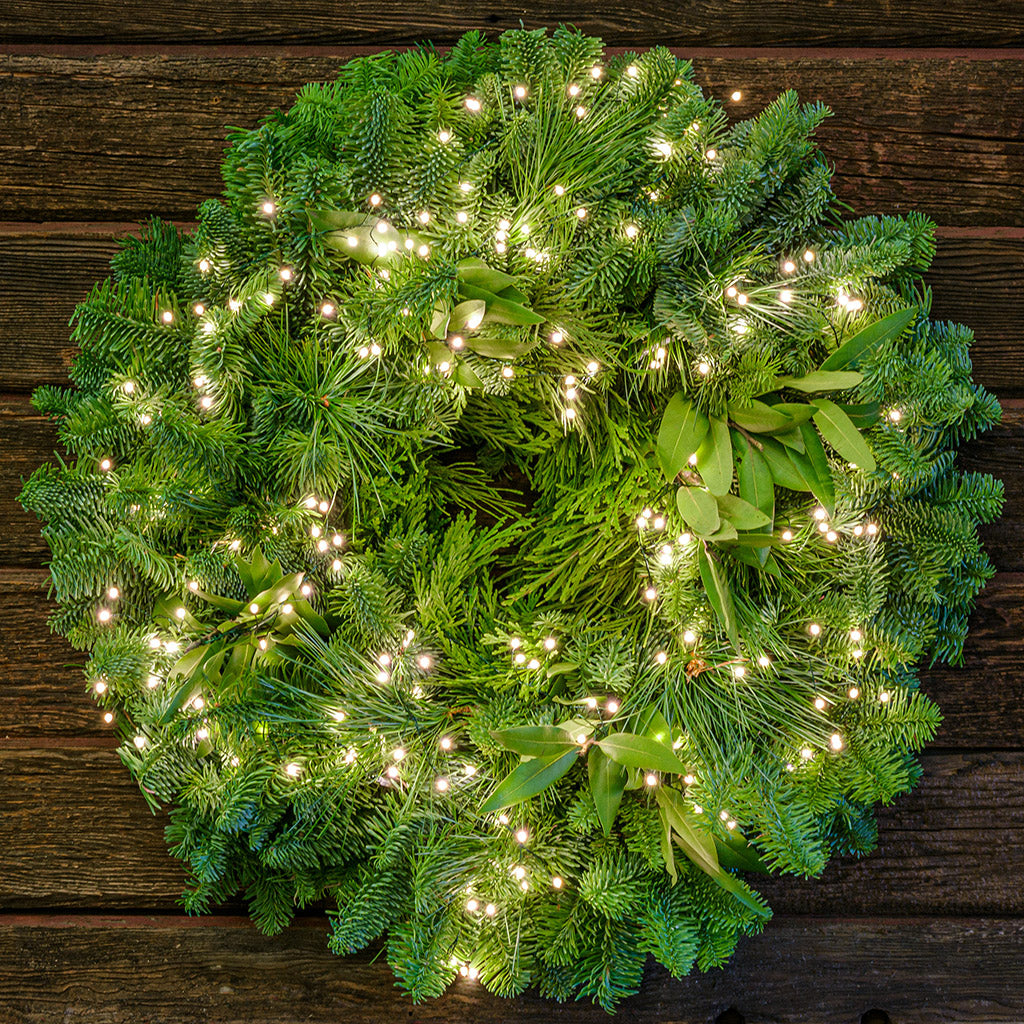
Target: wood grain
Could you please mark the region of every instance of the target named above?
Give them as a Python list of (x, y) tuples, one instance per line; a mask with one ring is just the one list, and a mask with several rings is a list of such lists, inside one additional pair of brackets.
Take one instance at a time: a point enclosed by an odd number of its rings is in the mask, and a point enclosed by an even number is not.
[[(0, 139), (0, 220), (138, 220), (154, 213), (169, 219), (190, 219), (199, 200), (219, 192), (217, 171), (226, 125), (251, 126), (277, 106), (288, 106), (297, 88), (307, 81), (335, 77), (342, 50), (336, 56), (152, 54), (85, 56), (7, 54), (0, 63), (6, 86), (0, 94), (0, 117), (6, 129)], [(820, 132), (823, 149), (836, 163), (838, 192), (861, 212), (901, 212), (916, 207), (948, 225), (1024, 225), (1024, 58), (912, 57), (898, 61), (876, 56), (707, 56), (704, 52), (694, 60), (698, 78), (712, 92), (724, 98), (739, 87), (745, 98), (729, 110), (742, 118), (762, 109), (781, 89), (796, 88), (803, 99), (827, 101), (837, 115)]]
[(608, 0), (583, 6), (563, 0), (500, 6), (469, 0), (447, 5), (424, 2), (348, 3), (341, 6), (321, 0), (301, 0), (289, 6), (286, 19), (258, 0), (249, 0), (216, 7), (193, 0), (173, 5), (105, 0), (74, 9), (40, 0), (20, 0), (17, 8), (0, 15), (0, 40), (51, 44), (56, 42), (211, 43), (242, 42), (261, 46), (270, 43), (393, 46), (429, 39), (439, 45), (453, 42), (469, 28), (494, 33), (521, 25), (531, 28), (568, 23), (624, 46), (793, 45), (874, 46), (982, 46), (1019, 45), (1024, 31), (1022, 8), (1011, 0), (996, 0), (976, 8), (927, 0), (908, 0), (900, 5), (898, 18), (885, 0), (846, 0), (839, 18), (834, 9), (806, 0), (783, 4), (755, 2), (725, 4), (711, 0), (652, 3), (640, 8)]
[[(24, 392), (42, 384), (64, 385), (75, 348), (69, 341), (68, 322), (76, 304), (86, 296), (93, 284), (109, 275), (109, 258), (117, 249), (116, 235), (123, 235), (130, 225), (104, 225), (64, 224), (45, 228), (4, 232), (0, 227), (0, 392)], [(1005, 398), (1024, 397), (1024, 342), (1017, 320), (1005, 314), (1017, 301), (1018, 284), (1024, 276), (1024, 238), (938, 238), (938, 254), (926, 282), (934, 290), (933, 317), (961, 321), (972, 327), (977, 338), (972, 351), (976, 380)]]
[[(918, 789), (879, 811), (880, 848), (866, 860), (837, 860), (820, 880), (758, 879), (776, 912), (879, 915), (1024, 914), (1024, 895), (1018, 882), (1024, 875), (1024, 751), (927, 753), (922, 758), (924, 775)], [(153, 817), (113, 749), (14, 749), (0, 747), (0, 849), (20, 851), (0, 876), (0, 905), (8, 909), (173, 909), (184, 886), (183, 870), (167, 853), (163, 837), (164, 815)]]
[[(0, 674), (5, 682), (0, 689), (0, 741), (27, 746), (50, 738), (99, 743), (111, 739), (111, 729), (102, 723), (100, 711), (86, 688), (80, 668), (86, 658), (60, 637), (49, 633), (46, 620), (53, 606), (45, 597), (46, 573), (42, 569), (0, 569)], [(982, 594), (971, 624), (963, 668), (936, 668), (923, 673), (922, 688), (937, 701), (945, 716), (934, 745), (947, 749), (998, 748), (1024, 748), (1024, 675), (1020, 671), (1020, 638), (1024, 631), (1024, 575), (998, 575)]]
[[(264, 937), (242, 921), (228, 919), (199, 924), (187, 918), (131, 916), (0, 919), (0, 1015), (19, 1024), (52, 1024), (55, 1020), (93, 1024), (286, 1024), (343, 1021), (347, 1024), (449, 1024), (454, 1021), (596, 1024), (612, 1019), (588, 1003), (555, 1004), (528, 993), (510, 1004), (488, 995), (479, 985), (459, 978), (442, 999), (415, 1006), (395, 988), (389, 968), (370, 951), (342, 961), (326, 951), (325, 930), (319, 922), (299, 922), (277, 938)], [(858, 1021), (869, 1009), (883, 1009), (899, 1024), (1018, 1024), (1024, 1017), (1024, 1000), (1016, 980), (1024, 953), (1024, 921), (973, 916), (962, 919), (857, 919), (777, 918), (760, 937), (743, 940), (728, 970), (673, 980), (660, 968), (648, 970), (640, 993), (622, 1003), (617, 1019), (634, 1024), (708, 1024), (732, 1006), (750, 1023), (799, 1024)]]

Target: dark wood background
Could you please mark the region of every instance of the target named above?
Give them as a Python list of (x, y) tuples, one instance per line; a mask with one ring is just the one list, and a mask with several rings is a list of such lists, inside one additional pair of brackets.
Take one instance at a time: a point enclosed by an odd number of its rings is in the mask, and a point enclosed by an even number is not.
[(667, 44), (694, 61), (701, 83), (723, 99), (739, 88), (736, 115), (752, 114), (787, 86), (837, 112), (820, 137), (836, 168), (839, 193), (863, 213), (923, 209), (939, 224), (939, 254), (930, 276), (936, 313), (974, 326), (976, 377), (1003, 399), (1004, 424), (964, 453), (963, 464), (1002, 475), (1008, 492), (1005, 519), (985, 534), (998, 569), (975, 614), (965, 670), (928, 671), (925, 685), (946, 713), (942, 731), (923, 759), (925, 775), (917, 792), (880, 811), (880, 849), (865, 861), (835, 863), (819, 881), (775, 880), (767, 890), (777, 915), (761, 938), (745, 941), (727, 970), (676, 982), (655, 969), (619, 1017), (632, 1023), (885, 1021), (895, 1022), (1024, 1022), (1024, 569), (1024, 346), (1020, 334), (1024, 243), (1024, 5), (1018, 0), (848, 0), (830, 5), (817, 0), (655, 0), (644, 13), (621, 0), (495, 8), (482, 2), (199, 2), (13, 0), (0, 6), (0, 708), (0, 1022), (97, 1024), (271, 1022), (598, 1022), (606, 1017), (587, 1003), (559, 1007), (531, 997), (504, 1004), (461, 980), (442, 1001), (414, 1008), (393, 988), (387, 967), (367, 956), (343, 962), (326, 952), (324, 920), (312, 914), (275, 939), (260, 937), (236, 907), (196, 920), (176, 908), (183, 875), (164, 849), (161, 819), (152, 817), (120, 763), (76, 667), (82, 659), (48, 631), (43, 544), (36, 524), (15, 502), (21, 479), (52, 452), (54, 432), (28, 405), (33, 386), (63, 382), (72, 353), (66, 323), (74, 305), (105, 271), (114, 241), (152, 213), (188, 225), (199, 200), (218, 191), (218, 165), (225, 125), (251, 126), (308, 80), (332, 77), (340, 58), (428, 38), (449, 44), (461, 31), (574, 22), (618, 48)]

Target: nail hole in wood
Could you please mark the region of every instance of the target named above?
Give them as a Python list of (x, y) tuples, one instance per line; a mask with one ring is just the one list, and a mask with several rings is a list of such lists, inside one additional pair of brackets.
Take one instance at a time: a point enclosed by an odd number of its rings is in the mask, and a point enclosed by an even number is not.
[(734, 1007), (730, 1007), (718, 1016), (715, 1020), (715, 1024), (746, 1024), (745, 1017)]
[(861, 1024), (892, 1024), (890, 1017), (885, 1011), (875, 1008), (865, 1011), (861, 1018)]

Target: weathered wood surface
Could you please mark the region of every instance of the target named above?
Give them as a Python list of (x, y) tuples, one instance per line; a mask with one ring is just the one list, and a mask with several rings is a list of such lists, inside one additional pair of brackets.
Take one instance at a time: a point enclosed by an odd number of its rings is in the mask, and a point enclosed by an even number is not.
[(475, 0), (442, 5), (421, 0), (411, 3), (330, 3), (325, 0), (296, 0), (282, 18), (280, 9), (252, 0), (217, 7), (191, 0), (172, 5), (133, 0), (122, 3), (104, 0), (73, 9), (43, 0), (24, 0), (0, 14), (0, 40), (16, 43), (119, 42), (195, 43), (206, 46), (217, 43), (347, 45), (356, 43), (384, 48), (429, 39), (439, 45), (449, 44), (470, 28), (492, 33), (521, 26), (532, 28), (568, 23), (623, 46), (746, 46), (827, 44), (833, 46), (1019, 46), (1024, 36), (1024, 12), (1015, 0), (993, 0), (985, 5), (943, 4), (930, 0), (908, 0), (897, 8), (882, 0), (844, 0), (841, 10), (809, 0), (780, 4), (767, 2), (723, 3), (713, 0), (649, 3), (640, 8), (617, 0), (603, 0), (585, 5), (559, 0), (500, 6)]
[[(77, 303), (85, 298), (93, 284), (109, 276), (109, 260), (118, 247), (116, 238), (128, 232), (132, 225), (83, 225), (65, 224), (5, 231), (0, 225), (0, 392), (23, 392), (43, 384), (63, 385), (76, 348), (70, 343), (68, 322)], [(1019, 322), (1005, 314), (1018, 300), (1019, 283), (1024, 276), (1024, 230), (1019, 238), (985, 238), (939, 237), (937, 257), (926, 279), (933, 292), (933, 316), (938, 319), (957, 319), (972, 327), (977, 338), (972, 350), (976, 379), (1005, 398), (1024, 397), (1024, 340)]]
[[(1024, 915), (1020, 881), (1024, 876), (1024, 751), (924, 753), (924, 774), (918, 789), (879, 811), (880, 843), (877, 851), (865, 859), (840, 858), (818, 880), (753, 879), (777, 912), (840, 915)], [(112, 748), (22, 749), (0, 747), (0, 849), (22, 851), (0, 874), (0, 906), (9, 909), (174, 909), (184, 886), (183, 869), (168, 855), (163, 837), (164, 815), (153, 816)]]
[[(598, 1024), (611, 1018), (588, 1003), (553, 1004), (528, 993), (509, 1004), (486, 994), (478, 984), (458, 978), (442, 999), (414, 1006), (395, 987), (386, 964), (370, 952), (343, 962), (326, 951), (326, 931), (320, 922), (298, 922), (280, 936), (266, 939), (240, 919), (187, 920), (178, 917), (0, 917), (0, 974), (0, 1015), (19, 1024), (87, 1021), (91, 1024), (296, 1024), (336, 1021), (352, 1024), (450, 1024), (455, 1021)], [(853, 1024), (871, 1009), (883, 1009), (898, 1024), (1019, 1024), (1024, 1018), (1024, 997), (1018, 979), (1024, 952), (1024, 920), (975, 917), (916, 921), (897, 918), (843, 919), (786, 916), (772, 921), (762, 936), (744, 940), (728, 969), (672, 981), (661, 968), (649, 970), (641, 992), (623, 1003), (617, 1019), (632, 1024), (709, 1024), (733, 1006), (752, 1024)]]
[[(45, 597), (46, 575), (44, 569), (0, 569), (0, 745), (16, 743), (24, 747), (48, 738), (63, 742), (104, 742), (111, 736), (79, 670), (85, 659), (62, 638), (49, 633), (46, 620), (53, 606)], [(1024, 632), (1024, 574), (1001, 574), (983, 591), (972, 619), (963, 668), (936, 668), (923, 672), (923, 689), (939, 703), (945, 717), (934, 745), (948, 749), (1024, 748), (1024, 673), (1020, 673), (1020, 639)]]
[[(154, 213), (170, 219), (192, 219), (197, 202), (219, 192), (217, 171), (226, 125), (250, 126), (275, 107), (289, 106), (296, 89), (307, 81), (334, 78), (343, 50), (336, 56), (249, 55), (211, 56), (198, 53), (79, 56), (8, 54), (0, 60), (5, 86), (0, 92), (0, 166), (4, 167), (4, 187), (0, 192), (0, 220), (140, 220)], [(740, 118), (756, 112), (782, 90), (794, 87), (805, 101), (824, 100), (837, 115), (819, 131), (824, 150), (836, 163), (838, 192), (860, 211), (881, 213), (917, 208), (948, 225), (1024, 225), (1024, 63), (995, 56), (913, 56), (898, 60), (875, 56), (709, 56), (702, 52), (694, 61), (699, 81), (723, 99), (739, 88), (745, 97), (729, 109)]]

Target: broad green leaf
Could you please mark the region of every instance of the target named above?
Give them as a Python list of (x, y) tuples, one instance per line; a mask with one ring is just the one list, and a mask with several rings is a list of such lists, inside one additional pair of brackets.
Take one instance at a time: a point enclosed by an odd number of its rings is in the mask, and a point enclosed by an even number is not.
[(778, 542), (773, 534), (760, 532), (744, 532), (737, 539), (736, 543), (737, 547), (760, 549), (776, 546)]
[(756, 851), (738, 830), (728, 831), (725, 841), (715, 837), (714, 841), (720, 865), (725, 868), (767, 874), (770, 870)]
[(453, 356), (451, 350), (443, 343), (439, 341), (427, 341), (425, 345), (428, 358), (433, 367), (439, 367), (442, 363), (447, 362), (450, 366), (453, 361)]
[(700, 473), (703, 481), (713, 495), (725, 495), (731, 487), (733, 470), (733, 459), (731, 439), (728, 423), (724, 417), (709, 417), (710, 430), (696, 450), (697, 458), (696, 467)]
[(757, 400), (753, 400), (745, 404), (735, 402), (729, 403), (729, 417), (741, 427), (751, 432), (762, 433), (790, 429), (794, 425), (792, 420), (784, 414), (777, 411), (767, 404)]
[(793, 422), (794, 426), (798, 425), (811, 419), (815, 410), (813, 406), (807, 403), (774, 403), (771, 408), (788, 416)]
[(537, 336), (516, 340), (495, 337), (483, 333), (472, 335), (465, 340), (468, 348), (477, 354), (488, 358), (510, 360), (519, 358), (527, 354), (540, 342)]
[(459, 386), (470, 388), (478, 388), (483, 387), (483, 381), (470, 366), (465, 360), (460, 359), (455, 364), (452, 378)]
[(782, 443), (785, 447), (790, 448), (802, 453), (805, 451), (805, 444), (801, 433), (798, 427), (787, 431), (781, 431), (771, 435), (777, 440)]
[(691, 861), (723, 888), (760, 916), (770, 918), (770, 911), (764, 903), (753, 896), (741, 882), (723, 870), (718, 860), (715, 842), (710, 836), (694, 828), (687, 819), (687, 811), (679, 794), (667, 788), (660, 788), (656, 794), (660, 806), (671, 827), (675, 841)]
[(367, 215), (354, 211), (330, 210), (308, 212), (312, 231), (317, 234), (329, 231), (336, 231), (351, 227), (367, 225)]
[(625, 732), (617, 732), (597, 741), (597, 746), (606, 754), (621, 765), (648, 771), (658, 771), (677, 774), (685, 774), (687, 769), (671, 748), (670, 744), (659, 742), (648, 736)]
[(451, 314), (451, 310), (446, 304), (439, 302), (435, 307), (432, 313), (430, 329), (429, 333), (433, 338), (442, 339), (446, 337)]
[(593, 746), (588, 753), (588, 776), (598, 816), (605, 836), (609, 835), (622, 798), (627, 779), (627, 769), (612, 760), (599, 747)]
[(810, 424), (803, 424), (800, 428), (806, 447), (806, 454), (801, 454), (791, 449), (788, 454), (791, 461), (805, 479), (812, 492), (831, 517), (834, 513), (835, 497), (834, 484), (828, 459), (820, 439), (814, 427)]
[(460, 298), (483, 300), (486, 304), (485, 320), (519, 326), (527, 326), (544, 323), (547, 319), (523, 304), (502, 297), (486, 289), (463, 283), (458, 290)]
[(859, 430), (863, 430), (877, 423), (881, 419), (880, 405), (876, 402), (861, 404), (853, 404), (837, 403)]
[(578, 749), (562, 727), (551, 725), (531, 725), (491, 731), (490, 734), (500, 745), (513, 752), (532, 757), (536, 757), (556, 752), (565, 752), (570, 749)]
[(816, 370), (798, 378), (784, 376), (776, 378), (773, 387), (786, 387), (806, 393), (846, 390), (859, 385), (863, 380), (863, 375), (856, 371), (828, 370)]
[(684, 485), (677, 490), (677, 507), (683, 521), (698, 535), (709, 535), (719, 528), (720, 520), (717, 502), (713, 496), (703, 489)]
[(501, 782), (481, 808), (481, 813), (490, 813), (521, 802), (542, 792), (567, 773), (579, 755), (579, 748), (575, 745), (561, 753), (555, 751), (522, 763)]
[(739, 535), (737, 527), (723, 518), (718, 530), (711, 534), (707, 535), (704, 539), (713, 542), (728, 542), (737, 540)]
[(863, 437), (843, 410), (827, 399), (815, 399), (814, 403), (818, 410), (813, 417), (814, 422), (822, 436), (843, 458), (866, 471), (874, 471), (876, 465), (872, 452)]
[(666, 866), (666, 870), (670, 877), (674, 886), (678, 880), (678, 870), (676, 866), (672, 841), (672, 828), (663, 807), (658, 809), (662, 827), (660, 841), (662, 855)]
[(473, 330), (477, 329), (483, 321), (486, 310), (486, 303), (480, 299), (469, 299), (458, 304), (452, 311), (448, 325), (448, 329), (452, 331)]
[(800, 472), (794, 466), (790, 460), (786, 448), (780, 443), (771, 438), (765, 437), (762, 441), (761, 453), (769, 467), (774, 480), (779, 486), (796, 491), (809, 491), (811, 488)]
[(499, 293), (508, 288), (514, 288), (516, 284), (516, 278), (489, 266), (483, 261), (475, 257), (467, 257), (457, 263), (456, 270), (458, 278), (463, 282), (495, 293)]
[(332, 631), (330, 624), (314, 610), (311, 604), (301, 597), (297, 597), (294, 602), (295, 610), (299, 620), (308, 625), (316, 632), (325, 637), (329, 636)]
[(733, 600), (725, 577), (708, 552), (705, 544), (698, 544), (698, 565), (702, 581), (709, 600), (719, 620), (723, 626), (734, 648), (739, 652), (740, 644)]
[(713, 879), (721, 871), (714, 842), (711, 836), (695, 828), (688, 819), (689, 813), (680, 794), (667, 787), (659, 787), (656, 791), (656, 799), (672, 829), (681, 848), (688, 858)]
[(259, 610), (256, 614), (263, 615), (269, 609), (292, 598), (298, 590), (304, 577), (304, 573), (300, 572), (278, 579), (265, 589), (250, 597), (245, 609), (247, 613), (252, 614), (249, 610), (249, 604), (256, 604)]
[(660, 465), (667, 478), (671, 481), (685, 468), (690, 455), (694, 454), (710, 428), (707, 416), (679, 392), (668, 400), (662, 419), (657, 439), (657, 453)]
[(637, 718), (633, 732), (648, 736), (661, 743), (667, 742), (671, 734), (670, 728), (664, 716), (656, 704), (650, 704), (641, 711)]
[(739, 493), (742, 498), (765, 514), (770, 525), (774, 518), (775, 497), (774, 490), (774, 483), (770, 467), (761, 452), (748, 442), (746, 449), (741, 455), (737, 463), (737, 474)]
[(913, 306), (892, 313), (869, 325), (850, 338), (826, 359), (820, 366), (820, 370), (827, 371), (838, 370), (845, 367), (855, 367), (861, 358), (900, 336), (910, 325), (918, 313), (918, 308)]
[(199, 589), (194, 591), (195, 595), (204, 600), (215, 607), (232, 615), (236, 615), (242, 611), (246, 606), (246, 602), (238, 600), (227, 598)]
[(739, 530), (750, 530), (769, 525), (772, 519), (759, 508), (742, 498), (728, 493), (717, 498), (721, 516), (729, 521)]

